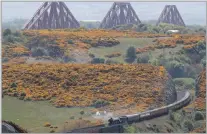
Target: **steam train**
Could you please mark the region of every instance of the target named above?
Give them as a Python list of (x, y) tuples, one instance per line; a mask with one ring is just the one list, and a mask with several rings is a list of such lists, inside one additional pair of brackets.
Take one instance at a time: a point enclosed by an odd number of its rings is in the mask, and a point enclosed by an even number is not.
[(114, 118), (110, 118), (108, 121), (108, 124), (109, 126), (117, 124), (123, 124), (127, 123), (130, 124), (134, 122), (138, 122), (143, 120), (150, 119), (154, 117), (156, 117), (166, 114), (171, 110), (175, 110), (179, 109), (184, 106), (188, 104), (191, 100), (190, 92), (186, 91), (184, 97), (178, 101), (175, 102), (169, 105), (165, 106), (164, 106), (160, 108), (155, 109), (140, 113), (128, 115), (123, 116)]

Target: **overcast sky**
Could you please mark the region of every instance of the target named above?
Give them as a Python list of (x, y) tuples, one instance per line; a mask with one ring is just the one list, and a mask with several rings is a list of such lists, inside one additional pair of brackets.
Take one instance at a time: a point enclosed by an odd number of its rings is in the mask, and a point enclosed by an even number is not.
[[(137, 14), (140, 20), (157, 20), (159, 17), (165, 5), (170, 4), (176, 5), (184, 21), (187, 25), (195, 24), (204, 25), (206, 24), (206, 3), (204, 2), (131, 2), (132, 7), (133, 7)], [(71, 12), (78, 21), (83, 20), (97, 20), (101, 21), (104, 17), (110, 8), (112, 6), (113, 2), (65, 2)], [(7, 20), (19, 18), (28, 19), (32, 17), (37, 9), (39, 8), (42, 3), (43, 2), (2, 2), (2, 15), (3, 21), (7, 21)]]

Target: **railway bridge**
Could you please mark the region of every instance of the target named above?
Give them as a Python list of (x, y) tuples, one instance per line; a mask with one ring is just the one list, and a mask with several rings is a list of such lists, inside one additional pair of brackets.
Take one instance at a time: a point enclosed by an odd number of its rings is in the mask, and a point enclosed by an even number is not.
[[(28, 22), (26, 22), (23, 28), (24, 30), (37, 29), (56, 29), (75, 28), (79, 28), (80, 26), (79, 22), (72, 13), (64, 2), (50, 1), (52, 2), (44, 2), (39, 8), (33, 16)], [(141, 24), (141, 22), (132, 6), (131, 6), (130, 2), (114, 2), (112, 6), (109, 10), (107, 14), (106, 14), (101, 23), (99, 28), (104, 29), (110, 29), (117, 26), (118, 25), (133, 24), (138, 25), (136, 24)], [(177, 5), (166, 5), (159, 18), (157, 22), (157, 26), (161, 23), (167, 23), (181, 26), (185, 26), (185, 24), (176, 6)]]

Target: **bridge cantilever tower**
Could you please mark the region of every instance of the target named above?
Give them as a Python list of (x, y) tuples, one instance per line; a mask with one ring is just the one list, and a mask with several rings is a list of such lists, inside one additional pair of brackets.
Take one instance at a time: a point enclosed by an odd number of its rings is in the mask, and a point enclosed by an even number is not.
[(32, 18), (27, 22), (23, 28), (23, 29), (27, 30), (28, 29), (55, 29), (72, 28), (76, 28), (80, 27), (80, 25), (68, 8), (65, 4), (64, 2), (44, 2), (42, 6), (38, 9)]
[(178, 10), (175, 5), (166, 5), (159, 18), (156, 24), (157, 25), (159, 25), (161, 23), (167, 23), (181, 26), (185, 26), (185, 24)]
[(112, 6), (104, 18), (100, 25), (100, 28), (106, 29), (111, 28), (117, 25), (130, 24), (137, 24), (141, 23), (141, 22), (138, 17), (136, 13), (129, 2), (114, 2)]

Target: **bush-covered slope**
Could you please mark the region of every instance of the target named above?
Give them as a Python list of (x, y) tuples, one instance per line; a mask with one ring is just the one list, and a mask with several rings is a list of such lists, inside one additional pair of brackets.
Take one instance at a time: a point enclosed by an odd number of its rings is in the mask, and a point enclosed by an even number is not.
[(175, 88), (165, 70), (163, 67), (149, 65), (145, 64), (133, 65), (122, 64), (114, 65), (107, 65), (99, 64), (101, 65), (79, 64), (21, 64), (17, 65), (13, 64), (5, 64), (3, 67), (3, 93), (9, 95), (18, 97), (25, 100), (50, 100), (55, 106), (60, 107), (66, 106), (70, 107), (75, 106), (92, 106), (101, 107), (106, 105), (110, 108), (137, 107), (141, 109), (145, 109), (152, 105), (157, 106), (161, 106), (167, 103), (172, 103), (176, 98)]

